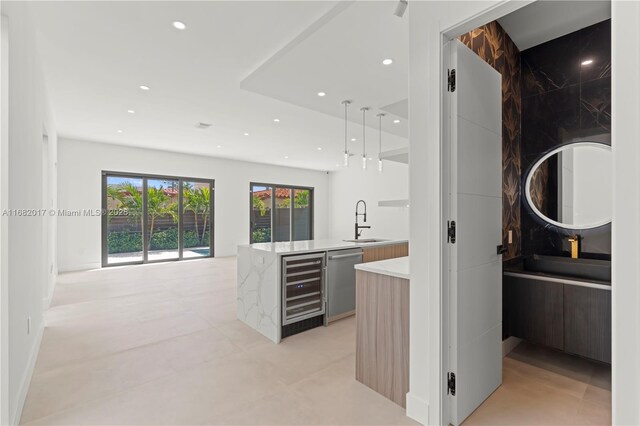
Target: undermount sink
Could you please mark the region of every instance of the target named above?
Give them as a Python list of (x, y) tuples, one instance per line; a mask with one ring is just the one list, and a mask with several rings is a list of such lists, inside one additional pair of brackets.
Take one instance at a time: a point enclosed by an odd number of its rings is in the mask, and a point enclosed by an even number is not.
[(525, 259), (524, 265), (526, 270), (545, 273), (585, 279), (592, 279), (611, 282), (611, 262), (606, 260), (585, 259), (583, 258), (575, 259), (564, 257), (537, 255), (531, 257)]
[(381, 242), (390, 241), (387, 239), (376, 239), (372, 238), (366, 239), (352, 239), (344, 240), (345, 242), (364, 243), (370, 243)]

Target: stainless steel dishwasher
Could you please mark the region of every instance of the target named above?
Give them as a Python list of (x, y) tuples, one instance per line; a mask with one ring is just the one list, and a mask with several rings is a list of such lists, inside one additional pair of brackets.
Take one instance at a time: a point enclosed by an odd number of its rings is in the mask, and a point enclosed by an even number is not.
[(359, 248), (357, 249), (352, 249), (329, 251), (327, 254), (327, 312), (326, 317), (327, 323), (353, 314), (355, 313), (355, 307), (356, 297), (355, 292), (356, 272), (354, 266), (362, 262), (363, 258), (363, 250)]

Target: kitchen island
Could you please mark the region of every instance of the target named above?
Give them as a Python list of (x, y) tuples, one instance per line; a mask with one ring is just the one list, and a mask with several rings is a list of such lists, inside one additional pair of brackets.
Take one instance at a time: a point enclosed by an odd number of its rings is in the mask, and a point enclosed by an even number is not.
[[(370, 261), (408, 255), (408, 244), (406, 240), (381, 240), (373, 242), (350, 242), (338, 240), (308, 240), (304, 241), (265, 243), (238, 246), (237, 267), (237, 317), (242, 321), (276, 343), (280, 342), (283, 337), (283, 306), (286, 302), (283, 296), (283, 266), (287, 261), (291, 263), (290, 267), (293, 272), (296, 266), (294, 258), (300, 256), (308, 261), (296, 264), (301, 267), (321, 262), (315, 276), (309, 270), (309, 279), (299, 281), (310, 281), (321, 273), (319, 290), (321, 294), (322, 311), (324, 315), (326, 300), (326, 260), (328, 252), (343, 251), (350, 254), (357, 249), (363, 249), (363, 258)], [(323, 320), (326, 325), (326, 318), (316, 318), (316, 320)], [(301, 274), (301, 272), (294, 272), (289, 275)]]

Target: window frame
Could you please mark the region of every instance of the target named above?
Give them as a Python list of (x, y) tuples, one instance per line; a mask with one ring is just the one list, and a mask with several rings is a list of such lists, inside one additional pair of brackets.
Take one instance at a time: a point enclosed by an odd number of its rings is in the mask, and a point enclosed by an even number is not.
[[(135, 265), (161, 263), (178, 261), (202, 259), (215, 257), (215, 179), (141, 173), (111, 171), (103, 170), (101, 174), (101, 204), (103, 213), (101, 219), (101, 266), (106, 267)], [(106, 212), (108, 208), (107, 193), (107, 182), (109, 177), (117, 177), (137, 179), (142, 179), (143, 211), (142, 215), (143, 259), (136, 261), (113, 263), (108, 263), (108, 216)], [(151, 260), (148, 260), (148, 237), (147, 233), (148, 221), (147, 191), (148, 191), (148, 179), (155, 180), (174, 180), (178, 182), (178, 258)], [(209, 255), (205, 256), (184, 258), (183, 253), (184, 249), (183, 222), (183, 182), (191, 182), (208, 183), (210, 188), (209, 213), (210, 228), (209, 237)]]
[(255, 244), (252, 240), (252, 225), (251, 216), (253, 208), (253, 186), (262, 186), (272, 188), (273, 193), (271, 199), (270, 211), (271, 217), (271, 243), (273, 243), (275, 234), (274, 230), (275, 214), (275, 204), (276, 198), (275, 193), (277, 188), (290, 189), (289, 236), (289, 242), (293, 242), (293, 221), (294, 199), (294, 190), (309, 190), (310, 218), (310, 240), (314, 240), (315, 216), (315, 188), (301, 185), (274, 184), (255, 181), (251, 181), (249, 185), (249, 244)]

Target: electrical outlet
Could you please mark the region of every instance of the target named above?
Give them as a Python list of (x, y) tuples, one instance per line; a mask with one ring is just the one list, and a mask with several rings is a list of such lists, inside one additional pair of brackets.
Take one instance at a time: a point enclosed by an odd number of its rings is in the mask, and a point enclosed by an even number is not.
[(27, 317), (27, 334), (29, 335), (31, 331), (31, 317), (29, 317), (31, 316)]
[(508, 233), (508, 244), (512, 244), (513, 243), (513, 239), (512, 230), (509, 230)]

